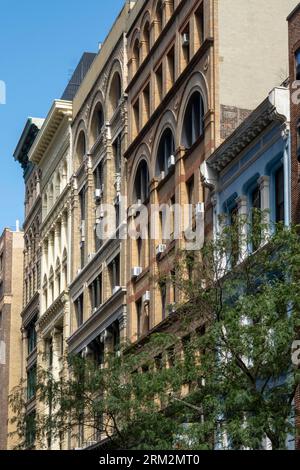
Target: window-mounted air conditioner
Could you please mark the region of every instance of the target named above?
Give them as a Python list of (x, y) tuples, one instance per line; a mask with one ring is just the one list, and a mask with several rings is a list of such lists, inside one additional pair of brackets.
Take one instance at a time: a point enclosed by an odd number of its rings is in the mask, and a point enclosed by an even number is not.
[(166, 175), (165, 172), (166, 171), (161, 171), (159, 177), (159, 182), (164, 180)]
[(132, 278), (137, 278), (142, 272), (142, 267), (133, 267), (132, 270)]
[(84, 359), (85, 358), (89, 356), (92, 352), (91, 348), (88, 346), (87, 346), (82, 350), (81, 355)]
[(176, 156), (172, 155), (168, 158), (168, 169), (170, 170), (175, 167), (175, 157)]
[(100, 200), (103, 196), (103, 187), (102, 184), (100, 188), (96, 188), (95, 191), (94, 195), (96, 202), (100, 201)]
[(188, 47), (190, 43), (190, 38), (189, 33), (183, 33), (182, 38), (182, 46), (184, 47)]
[(146, 291), (142, 297), (142, 301), (145, 305), (145, 303), (149, 303), (150, 301), (150, 291)]
[(166, 245), (164, 244), (159, 244), (156, 248), (156, 256), (160, 256), (162, 254), (166, 251)]

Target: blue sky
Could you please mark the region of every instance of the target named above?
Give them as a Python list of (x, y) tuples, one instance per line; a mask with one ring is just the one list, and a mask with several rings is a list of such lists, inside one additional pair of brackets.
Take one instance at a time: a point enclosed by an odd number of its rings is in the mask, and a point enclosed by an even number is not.
[(97, 52), (98, 43), (103, 41), (117, 15), (124, 4), (124, 0), (87, 0), (83, 2), (78, 0), (1, 0), (0, 11), (0, 80), (6, 83), (6, 105), (0, 105), (0, 232), (5, 227), (15, 228), (16, 218), (23, 222), (23, 206), (24, 190), (22, 172), (18, 164), (13, 160), (13, 153), (28, 116), (45, 117), (53, 100), (60, 97), (71, 75), (84, 51)]

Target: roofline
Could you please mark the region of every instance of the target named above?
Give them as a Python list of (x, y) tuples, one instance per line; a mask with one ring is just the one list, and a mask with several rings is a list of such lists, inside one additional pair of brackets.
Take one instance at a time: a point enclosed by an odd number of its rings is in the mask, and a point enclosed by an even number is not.
[(289, 89), (285, 87), (276, 87), (271, 91), (269, 95), (241, 124), (213, 153), (207, 160), (207, 165), (217, 171), (221, 171), (248, 146), (251, 141), (256, 137), (274, 121), (285, 122), (290, 120), (289, 111)]
[(55, 100), (52, 105), (48, 114), (29, 152), (29, 161), (38, 164), (42, 159), (44, 154), (47, 150), (49, 146), (51, 141), (64, 118), (68, 116), (70, 120), (72, 117), (72, 102), (63, 100)]
[(24, 144), (25, 141), (32, 127), (32, 126), (36, 126), (39, 130), (42, 127), (44, 120), (43, 118), (38, 118), (28, 117), (20, 138), (13, 154), (14, 159), (19, 162), (20, 153)]
[(298, 10), (300, 10), (300, 3), (298, 3), (298, 4), (292, 11), (288, 16), (287, 19), (287, 21), (290, 21), (291, 19)]

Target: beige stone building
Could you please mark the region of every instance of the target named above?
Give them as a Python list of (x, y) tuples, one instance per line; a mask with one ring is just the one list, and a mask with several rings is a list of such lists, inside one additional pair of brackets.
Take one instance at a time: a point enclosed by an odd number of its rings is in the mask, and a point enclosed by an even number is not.
[(21, 378), (26, 382), (26, 410), (28, 422), (28, 430), (26, 438), (30, 448), (33, 443), (34, 433), (34, 421), (36, 412), (35, 393), (35, 388), (37, 364), (37, 339), (36, 324), (39, 316), (40, 306), (39, 295), (41, 267), (40, 234), (41, 217), (40, 170), (28, 160), (28, 153), (43, 123), (44, 119), (30, 118), (27, 121), (13, 156), (19, 162), (22, 167), (24, 172), (25, 194), (25, 215), (23, 227), (24, 233), (23, 302), (21, 312), (21, 322), (22, 348), (20, 361), (21, 363)]
[[(127, 145), (127, 114), (125, 90), (127, 86), (127, 55), (126, 26), (134, 2), (127, 2), (102, 46), (73, 101), (73, 115), (72, 130), (74, 177), (74, 189), (72, 201), (72, 259), (71, 282), (69, 287), (71, 312), (70, 323), (71, 334), (67, 341), (69, 353), (93, 357), (100, 365), (104, 365), (105, 352), (114, 351), (118, 354), (120, 344), (126, 337), (126, 240), (119, 239), (125, 217), (122, 208), (126, 199), (126, 168), (123, 156)], [(92, 442), (99, 440), (101, 436), (89, 435), (91, 431), (80, 429), (77, 442), (73, 442), (73, 446), (85, 446)]]
[[(63, 371), (63, 356), (67, 353), (93, 357), (100, 367), (104, 365), (106, 352), (115, 351), (118, 355), (122, 340), (139, 341), (157, 328), (168, 328), (168, 320), (180, 298), (173, 285), (155, 281), (160, 274), (172, 274), (176, 249), (194, 247), (190, 229), (198, 228), (198, 244), (212, 232), (212, 202), (206, 189), (208, 175), (200, 171), (201, 165), (265, 97), (272, 88), (281, 84), (288, 75), (288, 43), (286, 16), (296, 4), (295, 0), (258, 0), (138, 0), (126, 2), (97, 55), (89, 57), (89, 67), (79, 88), (67, 89), (61, 100), (55, 101), (37, 137), (30, 140), (29, 158), (34, 166), (26, 188), (37, 187), (26, 197), (27, 214), (25, 224), (25, 280), (22, 318), (23, 326), (23, 373), (33, 385), (38, 351), (42, 353), (41, 365), (52, 369), (57, 378)], [(52, 449), (84, 447), (101, 440), (102, 435), (91, 435), (83, 428), (78, 430), (77, 439), (62, 438), (59, 442), (48, 439), (44, 446)], [(38, 347), (26, 352), (32, 336), (32, 325), (37, 328)], [(146, 229), (142, 232), (141, 206), (146, 206)], [(189, 210), (178, 214), (171, 209), (174, 204), (180, 207), (189, 206)], [(135, 228), (135, 237), (124, 236), (124, 229)], [(34, 416), (34, 393), (29, 399), (29, 411)], [(167, 227), (160, 205), (171, 215)], [(181, 325), (173, 325), (177, 332)]]
[(9, 396), (13, 389), (18, 385), (21, 378), (21, 336), (20, 334), (21, 322), (20, 312), (22, 308), (23, 264), (23, 253), (24, 241), (22, 232), (5, 229), (0, 238), (0, 401), (1, 405), (0, 410), (0, 450), (13, 449), (17, 443), (15, 437), (9, 435), (14, 431), (14, 427), (10, 421), (13, 415), (9, 405)]
[[(67, 293), (67, 287), (70, 276), (70, 244), (71, 224), (70, 217), (71, 195), (71, 186), (70, 182), (72, 172), (70, 147), (71, 137), (71, 129), (72, 105), (71, 101), (56, 100), (52, 106), (29, 153), (29, 160), (36, 165), (41, 174), (41, 194), (42, 214), (40, 228), (41, 263), (40, 280), (40, 306), (39, 317), (37, 321), (37, 367), (45, 367), (53, 372), (53, 376), (58, 380), (63, 371), (65, 347), (65, 341), (69, 334), (69, 299)], [(45, 442), (45, 447), (52, 449), (62, 448), (64, 442), (53, 442), (50, 435), (47, 442)]]

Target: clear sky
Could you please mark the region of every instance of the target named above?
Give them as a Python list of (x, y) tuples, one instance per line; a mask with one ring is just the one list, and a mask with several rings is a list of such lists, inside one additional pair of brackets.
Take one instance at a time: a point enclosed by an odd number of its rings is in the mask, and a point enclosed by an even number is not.
[(0, 106), (0, 232), (5, 227), (15, 228), (15, 222), (18, 218), (22, 223), (24, 218), (23, 211), (24, 189), (22, 171), (13, 158), (13, 153), (28, 116), (45, 117), (54, 99), (60, 98), (83, 52), (97, 52), (99, 42), (103, 41), (125, 1), (123, 0), (0, 0), (0, 82), (4, 81), (6, 85), (6, 104)]

